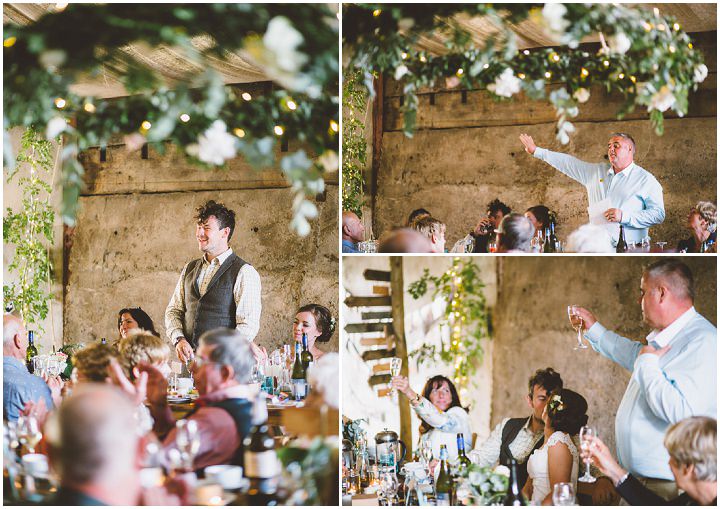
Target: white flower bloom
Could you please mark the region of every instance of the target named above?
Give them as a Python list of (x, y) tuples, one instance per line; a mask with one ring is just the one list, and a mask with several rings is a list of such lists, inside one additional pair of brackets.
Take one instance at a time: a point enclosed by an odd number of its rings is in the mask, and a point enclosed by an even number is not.
[(510, 475), (510, 470), (507, 466), (501, 465), (499, 465), (494, 468), (493, 472), (500, 475), (505, 475), (503, 476), (509, 477)]
[(618, 54), (624, 54), (630, 49), (631, 45), (631, 41), (624, 32), (619, 32), (614, 34), (608, 38), (608, 45), (611, 53)]
[(318, 393), (322, 395), (324, 401), (331, 407), (336, 409), (339, 408), (340, 397), (339, 384), (339, 361), (337, 353), (326, 353), (308, 369), (308, 381)]
[(296, 213), (293, 218), (290, 225), (291, 229), (295, 231), (300, 237), (306, 237), (310, 232), (311, 228), (309, 222), (305, 218), (305, 217), (298, 213)]
[(333, 150), (326, 150), (318, 159), (319, 166), (322, 166), (325, 171), (330, 173), (338, 171), (339, 167), (339, 160), (337, 152)]
[(400, 65), (395, 69), (394, 78), (395, 80), (399, 80), (405, 75), (409, 72), (409, 71), (408, 67), (404, 65)]
[(227, 160), (236, 157), (236, 138), (228, 133), (224, 122), (220, 120), (216, 120), (204, 133), (199, 136), (197, 144), (189, 145), (185, 150), (191, 155), (206, 163), (216, 165), (221, 165)]
[(706, 65), (704, 64), (700, 64), (699, 66), (695, 68), (694, 73), (694, 80), (696, 83), (700, 83), (704, 81), (708, 74), (708, 69)]
[(46, 140), (53, 140), (63, 132), (67, 129), (67, 121), (62, 117), (53, 117), (48, 123), (46, 129)]
[(588, 101), (590, 97), (590, 93), (588, 89), (584, 88), (578, 88), (580, 89), (576, 90), (573, 96), (579, 103), (584, 103)]
[(287, 18), (282, 16), (277, 16), (270, 21), (263, 39), (263, 43), (266, 48), (273, 53), (278, 67), (284, 71), (289, 72), (295, 72), (299, 70), (308, 58), (303, 54), (296, 51), (296, 49), (304, 40), (302, 34), (295, 29)]
[(520, 91), (520, 86), (521, 80), (514, 76), (512, 69), (506, 68), (496, 79), (494, 84), (488, 85), (488, 89), (497, 95), (506, 97), (510, 97), (514, 94)]
[(650, 100), (650, 104), (647, 111), (656, 110), (663, 112), (665, 111), (674, 105), (676, 100), (670, 88), (665, 84), (659, 91), (652, 95)]
[(483, 481), (483, 477), (481, 473), (477, 471), (470, 471), (468, 477), (469, 480), (472, 485), (478, 485)]
[(542, 15), (546, 24), (550, 30), (556, 34), (563, 34), (569, 25), (569, 22), (564, 17), (567, 12), (567, 8), (561, 3), (546, 3), (542, 10)]

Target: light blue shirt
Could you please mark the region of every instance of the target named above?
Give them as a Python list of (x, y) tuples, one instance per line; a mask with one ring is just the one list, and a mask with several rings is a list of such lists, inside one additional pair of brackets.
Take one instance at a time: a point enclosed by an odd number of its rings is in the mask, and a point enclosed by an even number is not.
[[(649, 227), (664, 222), (665, 214), (662, 187), (652, 174), (633, 163), (615, 175), (610, 163), (588, 163), (566, 154), (554, 152), (537, 147), (533, 156), (546, 162), (562, 173), (584, 185), (587, 191), (589, 204), (593, 205), (607, 198), (611, 201), (609, 208), (619, 208), (622, 212), (621, 224), (624, 226), (626, 242), (639, 242), (648, 235)], [(613, 232), (613, 244), (617, 243), (619, 228)]]
[(615, 426), (618, 459), (623, 466), (636, 476), (673, 480), (673, 476), (668, 464), (669, 455), (663, 444), (664, 435), (670, 425), (687, 417), (701, 415), (716, 418), (717, 376), (717, 336), (715, 327), (692, 307), (662, 331), (653, 331), (648, 337), (648, 342), (657, 348), (669, 344), (671, 348), (662, 357), (649, 353), (639, 355), (642, 344), (615, 334), (596, 322), (585, 334), (593, 349), (630, 371), (632, 375), (616, 415)]
[(54, 407), (50, 389), (42, 378), (29, 373), (24, 363), (15, 357), (4, 356), (3, 361), (3, 418), (9, 421), (16, 421), (27, 402), (31, 401), (37, 403), (41, 398), (45, 399), (46, 407), (49, 411)]

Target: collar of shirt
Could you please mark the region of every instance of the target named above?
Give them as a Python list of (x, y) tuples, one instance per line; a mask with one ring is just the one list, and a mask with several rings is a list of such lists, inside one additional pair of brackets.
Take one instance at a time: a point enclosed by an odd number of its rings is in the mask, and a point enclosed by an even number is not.
[[(218, 266), (222, 265), (227, 258), (233, 253), (232, 248), (228, 248), (226, 251), (216, 257), (216, 258), (212, 261), (217, 260), (217, 262)], [(208, 265), (212, 263), (213, 262), (208, 261), (207, 258), (207, 254), (203, 255), (203, 260), (204, 264)]]
[(23, 362), (15, 357), (9, 356), (4, 356), (3, 361), (4, 365), (12, 366), (16, 368), (21, 369), (25, 368), (25, 366)]
[(200, 405), (217, 402), (227, 399), (242, 399), (253, 400), (259, 392), (259, 387), (255, 384), (239, 384), (233, 386), (227, 387), (204, 395), (198, 398), (197, 402)]
[(648, 342), (653, 341), (658, 344), (661, 349), (671, 342), (674, 337), (685, 327), (690, 320), (694, 318), (697, 313), (693, 306), (665, 328), (659, 331), (654, 329), (646, 338)]
[(542, 427), (539, 431), (535, 432), (532, 429), (532, 422), (533, 416), (531, 415), (526, 422), (523, 428), (525, 430), (529, 433), (534, 436), (536, 436), (540, 435), (544, 433), (544, 429)]
[(622, 176), (628, 177), (634, 168), (635, 166), (634, 160), (625, 168), (616, 174), (611, 164), (607, 171), (607, 176), (609, 177)]

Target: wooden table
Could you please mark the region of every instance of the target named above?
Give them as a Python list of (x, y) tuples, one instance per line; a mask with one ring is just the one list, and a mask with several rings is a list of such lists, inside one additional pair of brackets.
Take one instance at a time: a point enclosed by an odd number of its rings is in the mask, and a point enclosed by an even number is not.
[[(277, 405), (267, 404), (268, 416), (268, 424), (271, 426), (282, 426), (282, 417), (285, 410), (295, 408), (295, 405)], [(173, 417), (177, 420), (185, 418), (195, 407), (195, 401), (184, 403), (169, 403), (168, 405), (172, 412)]]

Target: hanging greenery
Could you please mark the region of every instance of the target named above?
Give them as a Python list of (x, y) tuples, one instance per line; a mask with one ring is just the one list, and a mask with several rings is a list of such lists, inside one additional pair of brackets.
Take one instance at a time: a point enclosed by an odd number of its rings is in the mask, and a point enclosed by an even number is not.
[[(498, 99), (510, 99), (522, 90), (530, 99), (541, 100), (547, 96), (557, 111), (557, 139), (565, 145), (575, 129), (569, 119), (577, 116), (580, 104), (588, 101), (593, 84), (624, 96), (624, 102), (617, 114), (619, 119), (639, 106), (646, 107), (657, 134), (663, 134), (663, 112), (671, 109), (681, 116), (688, 112), (688, 93), (697, 89), (708, 73), (701, 54), (674, 18), (661, 16), (658, 10), (650, 11), (641, 7), (615, 4), (550, 4), (477, 4), (344, 4), (344, 41), (354, 51), (350, 66), (363, 71), (369, 83), (372, 73), (386, 73), (402, 83), (405, 134), (412, 137), (418, 104), (417, 93), (420, 88), (436, 86), (474, 88), (485, 88)], [(516, 37), (510, 26), (529, 18), (539, 24), (562, 46), (518, 51)], [(458, 15), (486, 17), (498, 27), (498, 34), (477, 45), (470, 33), (451, 18)], [(440, 34), (446, 39), (444, 55), (434, 55), (418, 49), (419, 38)], [(599, 51), (592, 54), (578, 47), (583, 37), (600, 32), (603, 43)], [(552, 83), (562, 83), (562, 87), (547, 93)]]
[(440, 297), (446, 302), (444, 319), (440, 323), (441, 327), (448, 327), (450, 331), (449, 340), (431, 341), (424, 343), (410, 354), (418, 364), (439, 362), (450, 363), (454, 366), (454, 382), (460, 388), (467, 387), (468, 380), (474, 374), (481, 363), (484, 355), (483, 340), (489, 340), (489, 315), (483, 290), (485, 286), (481, 279), (480, 268), (469, 258), (454, 257), (452, 266), (440, 276), (431, 276), (427, 268), (422, 277), (409, 285), (408, 291), (415, 300), (431, 291), (432, 299)]
[(50, 282), (52, 267), (49, 256), (49, 248), (53, 243), (54, 236), (53, 227), (55, 216), (50, 200), (53, 169), (55, 161), (52, 142), (46, 140), (32, 128), (27, 128), (22, 136), (20, 152), (13, 170), (7, 174), (7, 183), (12, 182), (15, 176), (22, 172), (22, 176), (17, 180), (22, 192), (22, 204), (20, 209), (15, 211), (9, 206), (3, 219), (3, 243), (15, 246), (14, 254), (7, 268), (17, 278), (14, 282), (3, 285), (3, 293), (6, 306), (10, 303), (18, 310), (25, 325), (33, 324), (35, 328), (44, 331), (40, 324), (47, 316), (51, 299)]
[[(280, 140), (308, 148), (319, 156), (313, 161), (302, 148), (283, 157), (279, 165), (295, 191), (293, 229), (303, 236), (310, 232), (309, 220), (317, 215), (317, 208), (308, 198), (324, 190), (323, 174), (338, 168), (338, 19), (330, 4), (228, 4), (71, 4), (61, 11), (49, 13), (27, 26), (4, 25), (4, 128), (34, 125), (50, 139), (64, 133), (63, 168), (63, 221), (74, 225), (76, 204), (83, 182), (83, 169), (77, 159), (78, 152), (94, 146), (105, 146), (113, 136), (124, 135), (127, 146), (139, 149), (146, 141), (160, 149), (166, 140), (182, 147), (192, 161), (203, 167), (220, 166), (239, 152), (256, 167), (273, 165), (276, 146)], [(221, 74), (213, 70), (212, 63), (227, 60), (237, 54), (256, 65), (280, 87), (258, 97), (239, 87), (224, 86)], [(126, 51), (131, 43), (147, 48), (170, 48), (193, 69), (171, 84), (165, 83), (157, 71)], [(78, 95), (69, 87), (89, 77), (99, 79), (108, 71), (119, 78), (129, 96), (110, 100)], [(13, 159), (6, 136), (4, 160), (11, 167)]]
[(363, 73), (357, 70), (348, 70), (344, 73), (343, 92), (343, 124), (342, 147), (343, 160), (342, 169), (342, 204), (343, 210), (354, 212), (358, 217), (362, 217), (362, 207), (364, 203), (364, 181), (363, 174), (367, 161), (367, 143), (365, 137), (365, 117), (367, 113), (368, 95), (362, 83)]

